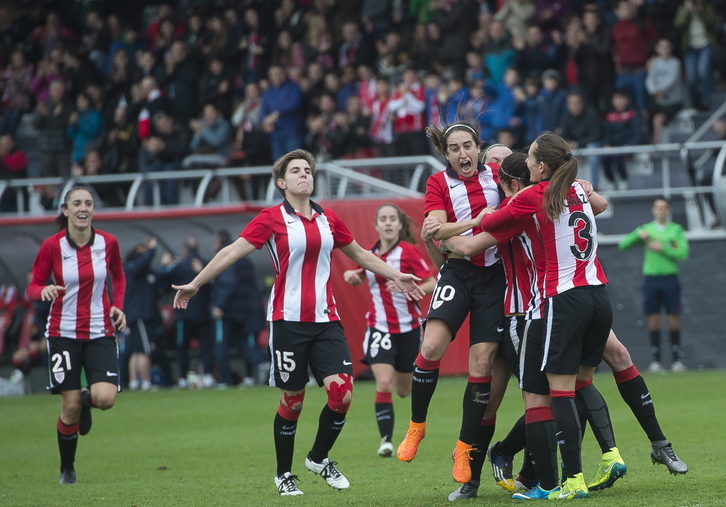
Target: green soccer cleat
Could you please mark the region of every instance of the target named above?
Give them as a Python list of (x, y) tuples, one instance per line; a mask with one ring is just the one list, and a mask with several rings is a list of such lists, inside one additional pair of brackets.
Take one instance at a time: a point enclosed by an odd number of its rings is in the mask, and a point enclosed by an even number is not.
[(567, 478), (561, 488), (551, 492), (548, 497), (551, 500), (585, 498), (589, 497), (588, 487), (585, 484), (583, 473), (578, 473), (573, 477)]
[(619, 453), (618, 448), (612, 447), (608, 452), (603, 454), (598, 469), (592, 482), (587, 486), (589, 490), (596, 491), (611, 487), (616, 481), (627, 473), (627, 467)]

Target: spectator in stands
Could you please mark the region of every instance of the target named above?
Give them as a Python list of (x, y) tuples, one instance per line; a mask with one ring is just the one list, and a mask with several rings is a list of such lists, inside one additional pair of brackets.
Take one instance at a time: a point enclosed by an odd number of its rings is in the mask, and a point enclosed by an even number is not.
[(358, 91), (359, 84), (357, 79), (356, 68), (352, 65), (348, 65), (342, 69), (340, 80), (340, 85), (336, 97), (337, 109), (343, 112), (346, 108), (348, 103), (348, 99), (353, 96), (358, 96), (359, 89)]
[[(189, 148), (189, 136), (185, 128), (178, 125), (169, 113), (162, 111), (157, 111), (153, 118), (153, 133), (141, 141), (140, 162), (140, 169), (144, 172), (166, 172), (180, 170), (183, 158), (187, 155)], [(175, 178), (162, 180), (159, 184), (162, 190), (161, 199), (161, 204), (175, 204), (179, 203), (178, 189), (179, 181)], [(147, 206), (153, 204), (153, 186), (147, 182), (145, 189), (145, 196), (144, 201)]]
[(487, 80), (490, 84), (502, 82), (506, 69), (510, 67), (515, 57), (515, 51), (512, 45), (509, 33), (506, 31), (504, 23), (499, 20), (495, 19), (490, 22), (488, 29), (488, 36), (483, 49), (483, 61), (488, 73)]
[(389, 103), (389, 112), (394, 115), (393, 126), (397, 156), (424, 155), (429, 151), (424, 130), (426, 126), (425, 121), (425, 91), (423, 85), (419, 82), (415, 69), (409, 68), (403, 72), (403, 80), (394, 93)]
[(206, 23), (206, 29), (202, 43), (201, 52), (204, 56), (208, 57), (216, 54), (230, 67), (235, 59), (239, 59), (240, 51), (238, 47), (240, 42), (236, 34), (231, 31), (228, 25), (221, 16), (214, 15), (209, 17)]
[(527, 35), (527, 31), (531, 21), (535, 13), (535, 6), (533, 0), (506, 0), (495, 14), (492, 20), (502, 22), (507, 31), (515, 39), (519, 41), (524, 41)]
[(244, 34), (239, 43), (239, 48), (242, 52), (242, 78), (244, 82), (257, 81), (263, 77), (269, 64), (270, 43), (267, 34), (260, 25), (260, 18), (257, 10), (253, 8), (249, 8), (244, 11)]
[(467, 103), (470, 101), (471, 97), (468, 87), (464, 86), (464, 82), (460, 76), (455, 75), (446, 82), (445, 86), (440, 88), (437, 98), (441, 114), (441, 123), (451, 124), (455, 123), (457, 118), (464, 116), (469, 111), (465, 111)]
[[(563, 115), (561, 122), (556, 132), (564, 138), (573, 150), (578, 148), (596, 148), (602, 146), (602, 124), (600, 116), (594, 107), (587, 103), (583, 92), (579, 90), (574, 90), (568, 93), (566, 104), (566, 110)], [(599, 156), (592, 155), (588, 157), (590, 169), (590, 181), (595, 189), (599, 189)]]
[(284, 71), (280, 66), (272, 66), (268, 73), (270, 85), (262, 94), (262, 106), (261, 113), (264, 129), (270, 136), (271, 156), (274, 161), (285, 153), (301, 147), (303, 143), (303, 97), (299, 86), (295, 83), (286, 78)]
[[(16, 149), (13, 136), (6, 134), (0, 137), (0, 181), (7, 180), (16, 180), (26, 178), (27, 174), (28, 159), (26, 153), (22, 150)], [(18, 212), (17, 191), (15, 188), (7, 188), (2, 194), (0, 198), (0, 212)], [(26, 195), (25, 197), (27, 206), (27, 191), (24, 191)]]
[(560, 73), (553, 69), (548, 69), (542, 75), (542, 88), (540, 92), (542, 107), (542, 130), (555, 131), (560, 125), (562, 116), (566, 109), (567, 94), (560, 86), (561, 78)]
[(373, 143), (376, 153), (378, 157), (390, 157), (395, 156), (395, 147), (393, 143), (393, 126), (392, 117), (388, 110), (388, 105), (391, 97), (390, 88), (390, 84), (387, 78), (379, 77), (375, 82), (376, 96), (371, 106), (370, 123), (370, 137)]
[(335, 65), (333, 38), (329, 30), (327, 21), (324, 16), (316, 13), (308, 12), (305, 16), (307, 24), (307, 28), (304, 40), (306, 44), (304, 45), (306, 61), (319, 63), (325, 71), (332, 70)]
[[(179, 373), (177, 385), (182, 388), (188, 387), (187, 376), (189, 369), (189, 349), (192, 338), (196, 338), (202, 355), (203, 377), (203, 387), (208, 388), (213, 386), (215, 382), (213, 374), (214, 358), (214, 345), (212, 335), (210, 312), (210, 303), (211, 285), (202, 287), (190, 303), (185, 309), (177, 309), (177, 353)], [(162, 267), (159, 272), (160, 282), (167, 288), (172, 284), (182, 284), (188, 280), (193, 278), (206, 266), (206, 261), (200, 257), (198, 250), (199, 244), (196, 237), (188, 237), (185, 241), (182, 248), (182, 257), (175, 261), (167, 256), (162, 256)]]
[(257, 166), (271, 163), (270, 152), (270, 142), (269, 135), (264, 131), (261, 113), (262, 104), (261, 91), (258, 83), (248, 83), (245, 87), (245, 94), (243, 99), (235, 108), (232, 117), (232, 124), (236, 129), (236, 146), (245, 153), (244, 165)]
[(614, 11), (618, 21), (612, 27), (611, 36), (613, 43), (614, 59), (616, 71), (615, 88), (626, 90), (634, 105), (642, 114), (647, 112), (645, 82), (646, 72), (645, 67), (659, 36), (648, 20), (644, 22), (636, 19), (637, 10), (630, 0), (617, 0)]
[(127, 114), (128, 108), (119, 106), (114, 111), (113, 120), (107, 129), (106, 136), (102, 149), (103, 157), (103, 166), (107, 168), (111, 173), (124, 174), (138, 172), (138, 140), (134, 130), (134, 125), (129, 119)]
[(194, 119), (189, 122), (189, 127), (193, 134), (189, 147), (191, 154), (184, 159), (182, 165), (185, 169), (194, 168), (221, 167), (225, 165), (232, 152), (233, 146), (233, 131), (229, 122), (221, 114), (217, 106), (211, 102), (204, 105), (202, 118)]
[(83, 93), (79, 93), (76, 98), (76, 108), (69, 114), (68, 121), (67, 134), (72, 143), (72, 163), (80, 163), (84, 158), (89, 144), (95, 148), (99, 146), (102, 140), (103, 130), (103, 120), (101, 112), (91, 107), (91, 103), (87, 95)]
[(153, 52), (158, 59), (161, 60), (167, 56), (173, 43), (178, 39), (178, 35), (176, 32), (174, 20), (171, 17), (167, 17), (160, 20), (158, 32), (155, 38), (147, 44), (147, 49)]
[(514, 68), (510, 68), (505, 73), (503, 82), (498, 84), (485, 84), (485, 91), (488, 101), (486, 111), (480, 120), (482, 127), (481, 135), (483, 140), (490, 142), (495, 140), (497, 133), (500, 129), (513, 128), (517, 129), (519, 125), (515, 119), (516, 95), (521, 97), (520, 78), (519, 72)]
[(179, 40), (172, 44), (170, 49), (164, 56), (166, 76), (163, 86), (173, 103), (175, 120), (181, 123), (185, 123), (198, 115), (198, 86), (201, 70), (196, 57), (190, 54), (185, 44)]
[(231, 112), (233, 88), (231, 77), (227, 71), (223, 62), (218, 56), (213, 56), (208, 59), (207, 69), (199, 81), (199, 100), (201, 104), (211, 103), (215, 103), (223, 114)]
[(370, 37), (361, 33), (359, 25), (355, 22), (346, 22), (341, 28), (341, 42), (338, 49), (337, 65), (339, 69), (343, 69), (349, 65), (356, 67), (360, 65), (373, 65), (375, 61), (375, 48), (373, 42)]
[[(97, 182), (89, 183), (84, 184), (93, 195), (95, 203), (95, 207), (99, 209), (103, 207), (121, 207), (125, 204), (126, 198), (124, 192), (125, 185), (121, 185), (117, 183), (99, 183)], [(101, 153), (96, 149), (92, 149), (86, 153), (81, 163), (74, 163), (72, 167), (72, 176), (75, 178), (89, 176), (93, 177), (108, 172), (104, 170)]]
[(599, 112), (605, 112), (608, 107), (608, 101), (614, 88), (615, 73), (610, 28), (603, 22), (601, 10), (593, 3), (587, 3), (582, 16), (583, 30), (579, 32), (579, 38), (567, 41), (571, 51), (574, 50), (574, 58), (577, 69), (577, 76), (580, 87), (584, 90), (587, 102), (595, 107)]
[(77, 36), (71, 29), (65, 26), (58, 12), (52, 11), (46, 15), (46, 21), (44, 25), (39, 26), (31, 33), (29, 38), (31, 43), (38, 47), (42, 55), (42, 58), (47, 58), (52, 50), (60, 46), (76, 40)]
[[(249, 259), (242, 258), (220, 274), (212, 285), (210, 299), (211, 314), (215, 329), (215, 353), (220, 379), (218, 387), (226, 387), (235, 383), (230, 368), (230, 347), (236, 348), (244, 360), (245, 368), (242, 385), (247, 386), (265, 382), (269, 373), (269, 365), (265, 364), (265, 358), (257, 345), (256, 335), (266, 326), (263, 299), (256, 281), (255, 267)], [(217, 232), (214, 241), (216, 252), (232, 243), (232, 237), (227, 230), (222, 229)]]
[(541, 80), (536, 76), (528, 76), (524, 81), (523, 94), (519, 94), (516, 107), (516, 113), (522, 126), (518, 129), (525, 145), (530, 145), (544, 129), (543, 126), (544, 122), (543, 99), (541, 93)]
[(134, 61), (136, 57), (137, 52), (141, 50), (142, 46), (139, 40), (139, 33), (134, 26), (125, 26), (121, 37), (113, 41), (110, 46), (108, 52), (109, 57), (107, 59), (105, 69), (105, 73), (108, 73), (112, 64), (112, 57), (120, 47), (122, 49), (128, 54), (130, 61)]
[(556, 31), (564, 32), (565, 26), (565, 21), (570, 17), (572, 4), (571, 0), (536, 0), (535, 5), (536, 5), (535, 14), (533, 18), (533, 23), (540, 27), (546, 34), (551, 34)]
[(193, 52), (201, 51), (203, 43), (206, 38), (204, 20), (200, 12), (191, 12), (186, 19), (186, 26), (181, 39)]
[(105, 69), (107, 56), (107, 52), (111, 43), (110, 34), (106, 26), (105, 20), (100, 11), (96, 9), (92, 9), (87, 12), (85, 20), (85, 26), (81, 35), (81, 41), (84, 52), (88, 55), (89, 60), (95, 65), (99, 73), (103, 73)]
[(62, 74), (60, 64), (57, 62), (49, 60), (41, 60), (37, 66), (37, 72), (30, 85), (29, 92), (33, 96), (35, 104), (39, 104), (46, 101), (51, 94), (50, 89), (53, 82), (58, 81), (65, 86), (65, 78)]
[(63, 68), (62, 72), (65, 78), (67, 85), (67, 92), (70, 97), (74, 97), (79, 93), (87, 89), (89, 85), (102, 83), (103, 79), (102, 75), (97, 69), (94, 63), (89, 60), (86, 54), (80, 54), (76, 51), (66, 50), (63, 53)]
[(513, 42), (516, 52), (514, 61), (512, 65), (519, 73), (522, 78), (532, 75), (537, 76), (541, 76), (544, 71), (548, 69), (561, 69), (564, 62), (564, 56), (562, 36), (559, 32), (555, 32), (550, 36), (546, 36), (540, 27), (536, 25), (531, 25), (527, 30), (527, 38), (522, 42), (518, 42), (515, 38)]
[(373, 103), (377, 97), (376, 85), (377, 79), (372, 67), (368, 65), (362, 65), (357, 68), (358, 82), (358, 95), (361, 101), (361, 105), (364, 115), (370, 115), (371, 113)]
[(33, 79), (33, 65), (27, 62), (25, 55), (21, 50), (14, 50), (10, 57), (10, 62), (4, 70), (0, 84), (2, 95), (0, 102), (2, 106), (2, 124), (0, 128), (0, 133), (12, 136), (16, 135), (18, 125), (24, 113), (30, 110), (31, 106), (30, 86)]
[[(644, 133), (644, 127), (642, 118), (639, 112), (631, 103), (630, 97), (626, 91), (616, 89), (612, 99), (612, 109), (605, 115), (603, 130), (603, 143), (606, 147), (615, 146), (637, 145), (643, 143)], [(619, 154), (617, 155), (607, 155), (603, 157), (603, 166), (606, 177), (616, 190), (624, 190), (628, 188), (627, 172), (625, 164), (625, 155)], [(617, 175), (613, 171), (614, 165)]]
[(441, 52), (449, 69), (454, 73), (463, 73), (465, 64), (464, 57), (469, 46), (469, 35), (475, 26), (476, 20), (476, 14), (473, 3), (468, 0), (449, 0), (445, 1), (435, 0), (431, 4), (434, 16), (434, 22), (441, 27), (443, 37)]
[(122, 365), (128, 365), (128, 378), (121, 381), (128, 380), (128, 388), (133, 391), (140, 389), (147, 392), (152, 389), (151, 376), (151, 356), (152, 350), (156, 343), (157, 325), (159, 317), (155, 280), (151, 266), (156, 253), (157, 237), (149, 237), (145, 242), (137, 245), (128, 253), (124, 265), (124, 270), (127, 282), (127, 288), (124, 306), (128, 325), (123, 341), (123, 347), (121, 355)]
[(34, 121), (35, 128), (39, 130), (38, 145), (40, 156), (39, 164), (41, 173), (43, 177), (60, 176), (66, 178), (70, 175), (71, 151), (71, 144), (66, 132), (72, 108), (65, 99), (65, 86), (61, 81), (57, 80), (50, 84), (50, 97), (37, 105)]
[(342, 116), (343, 121), (336, 126), (342, 132), (342, 139), (341, 158), (346, 159), (354, 159), (371, 158), (375, 157), (375, 152), (372, 147), (372, 143), (368, 134), (370, 121), (369, 117), (363, 115), (360, 99), (356, 94), (348, 98), (344, 112)]
[[(131, 88), (134, 83), (134, 74), (128, 54), (124, 49), (118, 48), (112, 56), (110, 69), (104, 80), (104, 88), (107, 99), (111, 102), (117, 105), (122, 101), (127, 101), (131, 99)], [(155, 60), (151, 52), (139, 52), (137, 59), (140, 63), (143, 59), (146, 66)], [(142, 74), (139, 79), (146, 75), (155, 75), (150, 72), (146, 73), (141, 65), (138, 70)]]
[(685, 0), (676, 14), (674, 22), (680, 33), (684, 58), (686, 78), (691, 102), (693, 106), (700, 110), (709, 110), (713, 85), (712, 66), (714, 46), (717, 42), (715, 30), (716, 20), (716, 14), (711, 3), (701, 0)]
[(644, 255), (643, 273), (645, 277), (643, 285), (643, 298), (644, 312), (647, 316), (651, 348), (654, 359), (649, 368), (650, 372), (658, 372), (663, 370), (660, 351), (661, 333), (661, 311), (665, 309), (670, 338), (672, 357), (671, 370), (675, 372), (685, 371), (686, 367), (681, 361), (683, 354), (681, 346), (679, 315), (681, 308), (678, 262), (688, 260), (689, 246), (683, 227), (670, 221), (671, 206), (666, 198), (657, 198), (653, 203), (652, 210), (654, 221), (639, 227), (625, 237), (618, 245), (621, 251), (640, 244), (644, 246)]
[(290, 32), (286, 30), (283, 30), (278, 33), (276, 41), (277, 41), (272, 50), (271, 64), (279, 66), (283, 68), (295, 67), (303, 70), (306, 66), (304, 50), (301, 42), (294, 40)]
[(345, 121), (345, 114), (336, 112), (336, 102), (332, 95), (326, 93), (320, 97), (319, 106), (319, 112), (309, 115), (307, 119), (307, 132), (305, 143), (309, 151), (315, 155), (317, 159), (329, 160), (333, 158), (337, 158), (342, 154), (344, 133), (341, 126)]
[(656, 56), (649, 63), (646, 78), (646, 88), (649, 95), (649, 116), (651, 120), (652, 144), (660, 144), (661, 136), (664, 126), (682, 109), (684, 98), (684, 91), (682, 79), (682, 68), (680, 60), (674, 56), (672, 44), (669, 40), (661, 38), (655, 46)]

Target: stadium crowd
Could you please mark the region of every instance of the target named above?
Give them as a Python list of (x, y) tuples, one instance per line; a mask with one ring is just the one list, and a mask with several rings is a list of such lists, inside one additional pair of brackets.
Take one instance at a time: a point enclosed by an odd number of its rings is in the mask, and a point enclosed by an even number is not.
[[(464, 116), (476, 119), (481, 127), (483, 140), (520, 148), (529, 144), (540, 130), (554, 130), (576, 147), (658, 142), (664, 124), (685, 106), (708, 110), (715, 81), (723, 81), (726, 55), (723, 0), (402, 0), (280, 0), (145, 2), (80, 1), (4, 2), (0, 7), (0, 55), (2, 106), (0, 178), (110, 174), (271, 163), (283, 153), (303, 146), (320, 159), (429, 154), (424, 127)], [(16, 154), (15, 139), (23, 115), (29, 115), (37, 132), (38, 163)], [(628, 180), (621, 159), (601, 160), (610, 184), (625, 188)], [(119, 205), (124, 197), (124, 187), (95, 185), (98, 204)], [(178, 182), (167, 180), (162, 191), (162, 203), (178, 203)], [(48, 210), (57, 207), (57, 189), (45, 188), (42, 203)], [(2, 210), (15, 210), (14, 197), (4, 196)]]

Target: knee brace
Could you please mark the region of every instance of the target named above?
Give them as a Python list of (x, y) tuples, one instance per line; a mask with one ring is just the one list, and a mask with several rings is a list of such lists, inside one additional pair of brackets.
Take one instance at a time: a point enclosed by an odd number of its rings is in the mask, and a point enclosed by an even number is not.
[(344, 399), (350, 393), (350, 400), (352, 400), (352, 393), (353, 389), (352, 378), (349, 374), (338, 374), (342, 381), (339, 383), (334, 381), (328, 386), (326, 386), (326, 391), (328, 398), (327, 404), (329, 408), (338, 413), (346, 413), (349, 409), (351, 401), (345, 402)]

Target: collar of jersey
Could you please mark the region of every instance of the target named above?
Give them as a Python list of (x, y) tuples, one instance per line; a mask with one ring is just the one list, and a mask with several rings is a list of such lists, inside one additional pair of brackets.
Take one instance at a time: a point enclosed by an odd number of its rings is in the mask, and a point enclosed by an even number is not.
[[(381, 245), (381, 241), (379, 240), (371, 247), (370, 251), (374, 253), (379, 249)], [(400, 237), (390, 249), (386, 252), (382, 254), (379, 254), (379, 256), (387, 254), (393, 250), (397, 246), (398, 246), (401, 241)]]
[(95, 239), (95, 230), (92, 226), (91, 229), (91, 236), (89, 242), (84, 245), (77, 245), (70, 237), (68, 229), (66, 229), (66, 233), (65, 234), (66, 238), (71, 246), (75, 249), (79, 249), (93, 244)]
[[(287, 213), (291, 215), (297, 215), (302, 217), (292, 206), (287, 199), (283, 199), (283, 204)], [(315, 202), (310, 199), (310, 204), (313, 211), (317, 214), (323, 215), (324, 211), (322, 207)], [(312, 218), (316, 217), (314, 214)]]
[[(449, 177), (460, 180), (465, 181), (473, 179), (473, 177), (469, 178), (462, 178), (459, 173), (453, 170), (452, 166), (449, 164), (446, 169), (446, 172)], [(475, 175), (487, 169), (487, 166), (480, 162), (478, 162), (477, 167), (477, 172)]]

